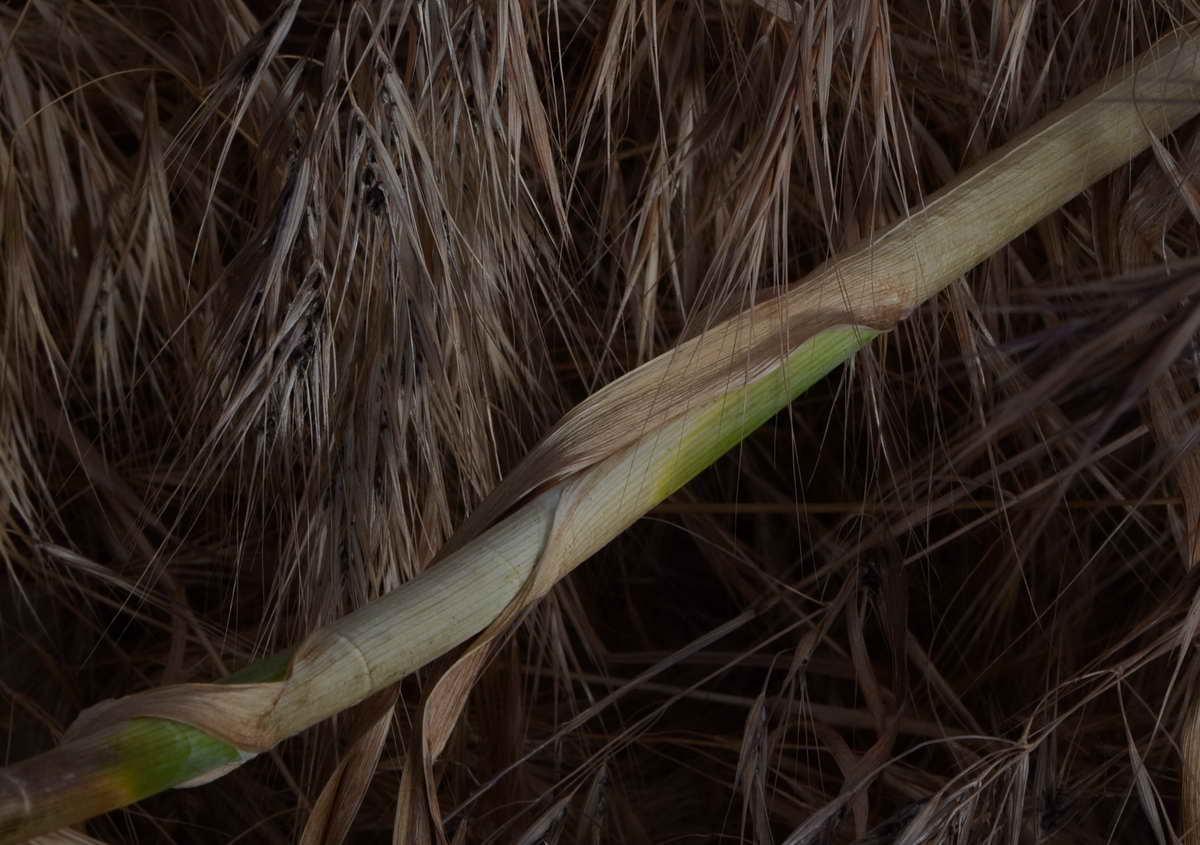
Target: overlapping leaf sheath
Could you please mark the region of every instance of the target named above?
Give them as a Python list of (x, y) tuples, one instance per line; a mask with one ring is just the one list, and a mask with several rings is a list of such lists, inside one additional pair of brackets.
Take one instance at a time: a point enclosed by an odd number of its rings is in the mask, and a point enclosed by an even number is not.
[(182, 685), (157, 689), (98, 706), (83, 715), (61, 748), (3, 771), (0, 781), (0, 840), (13, 841), (80, 820), (169, 788), (207, 778), (364, 699), (483, 632), (429, 696), (418, 757), (409, 768), (402, 822), (418, 826), (436, 808), (420, 774), (440, 752), (491, 640), (558, 580), (866, 342), (1077, 193), (1200, 111), (1200, 37), (1188, 29), (1163, 41), (1146, 56), (1079, 97), (942, 190), (908, 217), (853, 252), (830, 262), (780, 296), (726, 321), (616, 381), (571, 412), (474, 514), (434, 568), (385, 597), (308, 636), (287, 658), (277, 658), (240, 674), (238, 683)]

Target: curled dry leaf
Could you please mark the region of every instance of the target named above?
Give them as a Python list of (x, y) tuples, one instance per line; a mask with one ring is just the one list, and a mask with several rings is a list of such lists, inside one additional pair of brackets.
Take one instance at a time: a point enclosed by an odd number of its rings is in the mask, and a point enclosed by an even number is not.
[[(421, 759), (411, 762), (426, 772), (443, 746), (491, 644), (527, 606), (591, 554), (859, 348), (1020, 233), (1147, 146), (1152, 136), (1172, 130), (1200, 110), (1200, 35), (1181, 29), (1144, 56), (1060, 109), (945, 188), (900, 222), (821, 268), (780, 297), (761, 303), (619, 379), (578, 407), (517, 467), (464, 525), (436, 566), (393, 592), (309, 636), (293, 653), (285, 671), (251, 684), (192, 684), (140, 693), (93, 711), (77, 726), (72, 743), (98, 742), (136, 717), (152, 716), (175, 723), (198, 748), (215, 738), (242, 752), (261, 751), (382, 689), (481, 632), (485, 632), (435, 688), (427, 704)], [(57, 826), (187, 780), (190, 775), (111, 790), (65, 805), (33, 760), (7, 771), (18, 787), (0, 794), (0, 833), (15, 836)], [(119, 772), (131, 762), (99, 754), (87, 761), (99, 771)], [(420, 826), (418, 805), (401, 799)], [(73, 787), (85, 792), (90, 782), (86, 772)], [(415, 787), (432, 796), (431, 781)]]

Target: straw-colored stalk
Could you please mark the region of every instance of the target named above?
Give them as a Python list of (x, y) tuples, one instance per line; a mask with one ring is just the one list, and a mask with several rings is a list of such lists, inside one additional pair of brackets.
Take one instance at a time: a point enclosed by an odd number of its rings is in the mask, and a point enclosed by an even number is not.
[(575, 409), (475, 513), (438, 564), (400, 589), (312, 634), (291, 653), (260, 662), (220, 684), (190, 684), (161, 688), (94, 707), (79, 719), (58, 749), (0, 771), (0, 841), (11, 842), (71, 824), (172, 787), (209, 780), (250, 757), (381, 690), (484, 631), (427, 701), (423, 737), (426, 764), (439, 753), (490, 639), (566, 574), (861, 347), (1030, 226), (1200, 111), (1200, 37), (1188, 29), (1164, 40), (1146, 55), (1063, 107), (932, 197), (922, 208), (861, 247), (825, 265), (783, 295), (736, 316), (618, 380)]

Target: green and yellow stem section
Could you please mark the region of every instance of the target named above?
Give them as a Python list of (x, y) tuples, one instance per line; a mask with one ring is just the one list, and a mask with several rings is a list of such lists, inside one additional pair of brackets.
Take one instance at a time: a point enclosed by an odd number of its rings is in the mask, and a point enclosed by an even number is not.
[[(0, 771), (0, 842), (16, 842), (140, 800), (161, 790), (211, 779), (282, 740), (365, 699), (489, 628), (508, 611), (525, 606), (873, 338), (1048, 214), (1200, 111), (1200, 38), (1189, 28), (1165, 39), (1136, 62), (1074, 99), (940, 191), (911, 215), (857, 249), (830, 262), (780, 296), (727, 321), (628, 375), (594, 396), (549, 436), (537, 458), (513, 472), (512, 499), (501, 495), (443, 560), (404, 586), (313, 634), (288, 654), (266, 659), (219, 684), (192, 684), (147, 691), (85, 712), (59, 748)], [(610, 406), (625, 424), (605, 429)], [(589, 448), (591, 434), (605, 448)], [(497, 520), (516, 501), (521, 507)]]
[[(339, 621), (322, 640), (321, 658), (285, 683), (289, 660), (280, 655), (246, 668), (228, 681), (244, 683), (281, 683), (306, 704), (292, 712), (286, 732), (295, 733), (349, 706), (340, 666), (374, 667), (349, 681), (355, 702), (368, 690), (389, 685), (485, 629), (517, 595), (539, 558), (562, 492), (556, 488), (537, 497), (509, 519), (397, 591)], [(716, 402), (683, 415), (595, 468), (593, 494), (582, 499), (578, 519), (567, 538), (576, 565), (690, 479), (878, 334), (871, 330), (837, 327), (803, 343), (779, 369)], [(240, 764), (247, 757), (238, 748), (190, 725), (165, 718), (135, 717), (102, 729), (0, 773), (0, 841), (14, 841), (90, 817)], [(493, 564), (481, 570), (477, 564), (482, 552)]]

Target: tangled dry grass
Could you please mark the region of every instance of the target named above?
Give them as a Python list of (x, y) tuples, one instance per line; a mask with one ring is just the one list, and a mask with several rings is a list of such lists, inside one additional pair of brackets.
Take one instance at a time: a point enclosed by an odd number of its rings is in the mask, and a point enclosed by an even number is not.
[[(32, 0), (0, 7), (0, 342), (0, 691), (7, 763), (53, 746), (82, 707), (152, 685), (218, 678), (409, 580), (432, 561), (455, 527), (561, 414), (595, 389), (723, 316), (760, 300), (919, 205), (931, 190), (1172, 29), (1200, 19), (1190, 0), (643, 0), (264, 2), (181, 0), (149, 4)], [(1191, 640), (1200, 616), (1200, 463), (1195, 456), (1200, 280), (1200, 137), (1190, 125), (1014, 242), (751, 438), (551, 594), (525, 620), (475, 687), (435, 784), (450, 841), (1131, 842), (1193, 841), (1183, 807), (1200, 752), (1184, 744), (1200, 682)], [(322, 725), (206, 787), (168, 792), (87, 826), (103, 841), (390, 841), (403, 764), (435, 664), (386, 697)]]

